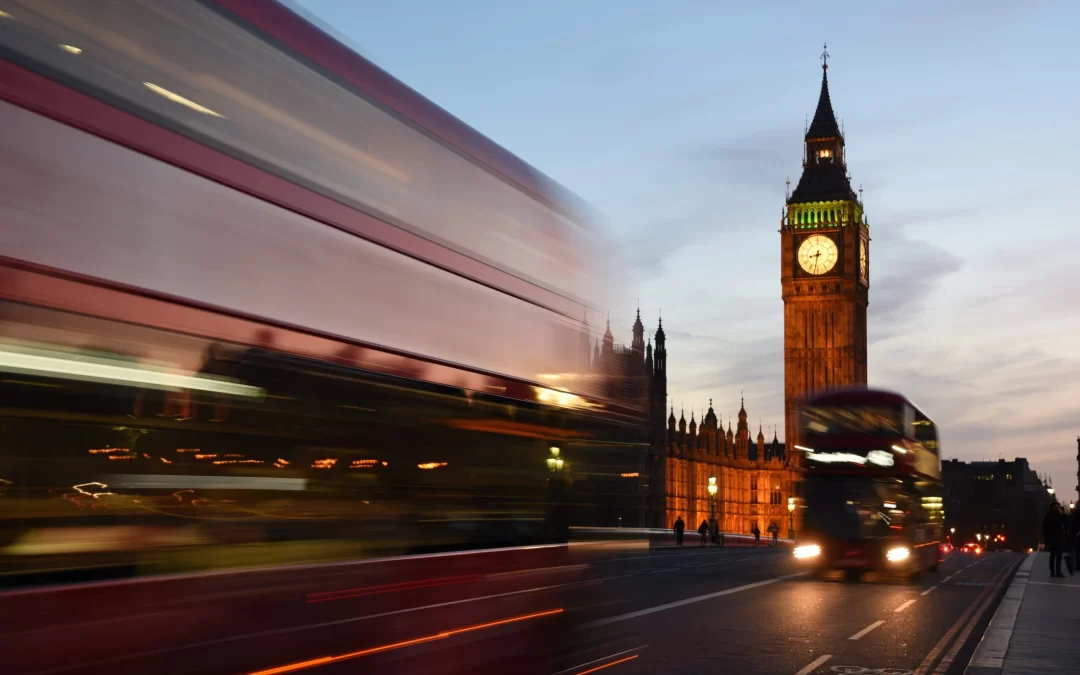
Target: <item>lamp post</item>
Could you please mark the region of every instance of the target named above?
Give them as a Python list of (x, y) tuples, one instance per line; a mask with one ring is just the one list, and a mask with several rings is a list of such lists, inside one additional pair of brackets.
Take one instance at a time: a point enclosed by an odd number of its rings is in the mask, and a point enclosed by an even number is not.
[(566, 498), (566, 487), (562, 473), (565, 464), (560, 455), (560, 448), (552, 445), (549, 449), (549, 455), (545, 461), (551, 475), (548, 481), (549, 513), (549, 520), (556, 541), (563, 542), (568, 540), (569, 526), (569, 516)]
[(560, 448), (553, 446), (549, 448), (551, 454), (546, 461), (549, 470), (553, 472), (562, 470), (564, 465), (564, 460), (560, 456)]
[(709, 476), (708, 481), (707, 489), (710, 499), (710, 533), (715, 526), (718, 533), (718, 542), (714, 542), (714, 544), (722, 542), (722, 534), (719, 534), (719, 529), (716, 523), (716, 517), (715, 498), (718, 491), (717, 480), (715, 476)]
[(789, 497), (787, 503), (787, 508), (789, 512), (789, 528), (788, 539), (794, 540), (795, 536), (794, 525), (794, 513), (796, 508), (795, 499), (794, 497)]

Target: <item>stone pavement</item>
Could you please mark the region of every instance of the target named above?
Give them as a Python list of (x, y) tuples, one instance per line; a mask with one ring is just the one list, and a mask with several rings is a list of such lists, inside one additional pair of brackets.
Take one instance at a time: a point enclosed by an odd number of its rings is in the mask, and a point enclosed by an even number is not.
[(1070, 577), (1063, 564), (1066, 579), (1050, 578), (1048, 568), (1049, 556), (1046, 552), (1033, 553), (1022, 563), (965, 671), (965, 675), (1043, 675), (1080, 673), (1080, 572)]

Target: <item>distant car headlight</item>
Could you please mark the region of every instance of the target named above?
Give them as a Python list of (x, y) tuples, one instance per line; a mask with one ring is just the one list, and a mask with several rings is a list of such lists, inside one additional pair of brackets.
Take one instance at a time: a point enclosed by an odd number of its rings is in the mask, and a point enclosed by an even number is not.
[(806, 545), (802, 545), (794, 548), (794, 556), (798, 559), (803, 559), (812, 558), (820, 555), (821, 551), (821, 546), (814, 544), (808, 544)]
[(896, 547), (888, 551), (886, 555), (887, 559), (891, 562), (899, 562), (907, 559), (910, 555), (910, 550), (906, 547)]

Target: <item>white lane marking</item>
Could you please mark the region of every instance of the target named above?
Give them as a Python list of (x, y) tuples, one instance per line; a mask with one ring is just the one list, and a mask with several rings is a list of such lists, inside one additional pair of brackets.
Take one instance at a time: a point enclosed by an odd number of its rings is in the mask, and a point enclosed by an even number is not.
[(486, 578), (501, 578), (511, 576), (517, 576), (532, 575), (567, 571), (582, 570), (590, 567), (586, 564), (578, 564), (576, 565), (555, 566), (511, 571), (486, 575)]
[(850, 640), (858, 640), (885, 623), (885, 620), (879, 620), (848, 638)]
[(628, 578), (633, 576), (633, 574), (625, 574), (621, 575), (585, 580), (578, 582), (574, 582), (566, 585), (591, 583), (595, 583), (617, 579)]
[(925, 596), (929, 594), (938, 588), (936, 585), (930, 587), (921, 593), (920, 594), (921, 596)]
[(640, 617), (655, 613), (744, 591), (775, 583), (779, 581), (800, 577), (807, 573), (799, 573), (786, 575), (744, 585), (656, 606), (590, 622), (584, 625), (583, 628), (589, 629)]
[(829, 654), (825, 654), (820, 657), (795, 673), (795, 675), (808, 675), (829, 660), (833, 656)]
[(1029, 581), (1028, 580), (1027, 584), (1040, 585), (1045, 585), (1061, 587), (1067, 587), (1080, 588), (1080, 584), (1066, 582), (1060, 583), (1030, 581)]
[(955, 575), (949, 575), (949, 576), (943, 579), (941, 583), (946, 583), (953, 579)]
[(906, 609), (915, 603), (917, 599), (909, 599), (901, 605), (894, 610), (895, 613), (898, 613)]
[(552, 675), (564, 675), (564, 674), (576, 671), (581, 668), (584, 668), (597, 663), (614, 659), (621, 656), (647, 648), (650, 645), (646, 644), (644, 645), (613, 654), (602, 657), (589, 662), (583, 663), (576, 666), (559, 671)]

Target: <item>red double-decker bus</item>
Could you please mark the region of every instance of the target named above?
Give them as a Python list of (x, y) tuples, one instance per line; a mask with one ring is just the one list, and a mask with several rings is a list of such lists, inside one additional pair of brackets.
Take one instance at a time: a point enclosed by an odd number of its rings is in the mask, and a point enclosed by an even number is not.
[(800, 489), (804, 524), (794, 556), (808, 566), (819, 571), (842, 570), (853, 575), (869, 569), (908, 574), (938, 569), (944, 512), (937, 427), (930, 418), (901, 394), (873, 389), (853, 389), (826, 393), (807, 402), (801, 409), (801, 450), (805, 455), (806, 477)]
[[(5, 493), (0, 518), (0, 571), (15, 579), (72, 569), (107, 575), (327, 557), (408, 553), (558, 540), (567, 523), (599, 525), (637, 522), (642, 504), (636, 482), (644, 405), (637, 382), (616, 372), (598, 380), (589, 367), (589, 312), (609, 302), (603, 240), (572, 197), (547, 178), (278, 3), (269, 1), (72, 3), (61, 0), (1, 0), (0, 5), (0, 119), (4, 160), (0, 165), (0, 476)], [(551, 479), (552, 448), (559, 448), (559, 480)]]
[(553, 652), (571, 659), (581, 643), (562, 608), (584, 565), (568, 563), (567, 526), (635, 524), (645, 505), (634, 476), (643, 475), (643, 373), (592, 369), (587, 321), (600, 325), (593, 308), (611, 306), (603, 239), (571, 194), (275, 1), (171, 2), (0, 0), (0, 469), (0, 604), (9, 609), (0, 625), (5, 672), (287, 672), (352, 659), (373, 672), (553, 672)]

